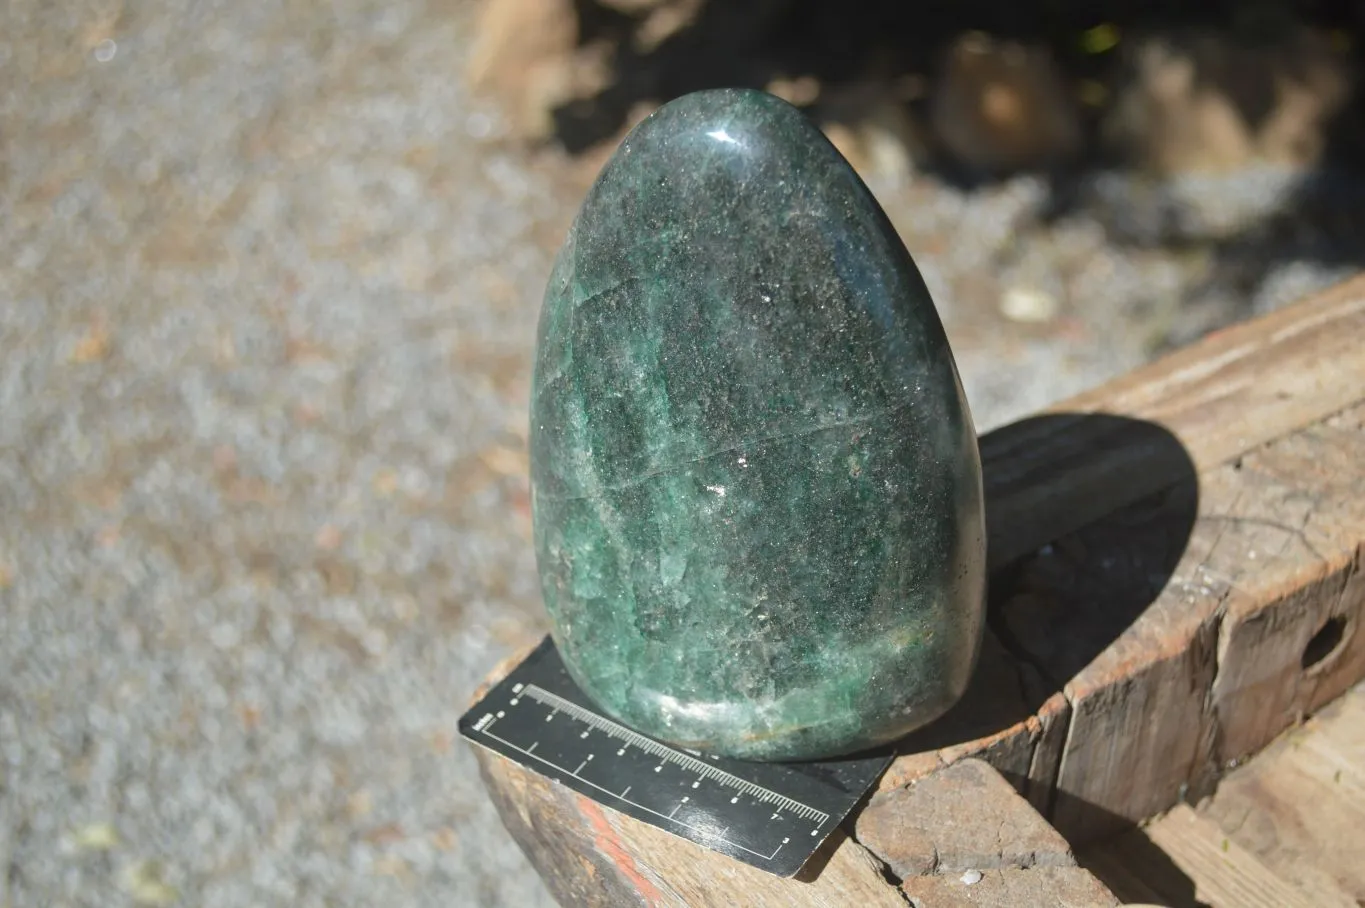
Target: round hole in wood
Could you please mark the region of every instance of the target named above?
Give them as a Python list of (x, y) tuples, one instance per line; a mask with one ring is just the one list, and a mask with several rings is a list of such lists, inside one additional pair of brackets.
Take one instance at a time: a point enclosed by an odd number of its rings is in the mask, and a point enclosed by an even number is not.
[(1306, 645), (1301, 660), (1301, 667), (1306, 670), (1319, 664), (1335, 651), (1342, 643), (1346, 621), (1342, 616), (1333, 616), (1327, 620)]

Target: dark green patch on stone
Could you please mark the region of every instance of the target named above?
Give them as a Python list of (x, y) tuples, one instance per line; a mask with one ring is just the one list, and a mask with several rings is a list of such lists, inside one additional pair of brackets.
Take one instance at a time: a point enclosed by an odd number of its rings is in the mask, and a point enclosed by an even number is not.
[(542, 586), (557, 645), (574, 679), (606, 712), (645, 732), (687, 747), (751, 759), (802, 759), (851, 752), (891, 740), (939, 716), (960, 697), (971, 673), (982, 630), (985, 556), (980, 468), (975, 436), (945, 334), (918, 271), (875, 200), (841, 156), (796, 109), (761, 92), (728, 90), (696, 93), (666, 105), (629, 134), (591, 189), (556, 261), (541, 314), (531, 411), (531, 462), (535, 543)]

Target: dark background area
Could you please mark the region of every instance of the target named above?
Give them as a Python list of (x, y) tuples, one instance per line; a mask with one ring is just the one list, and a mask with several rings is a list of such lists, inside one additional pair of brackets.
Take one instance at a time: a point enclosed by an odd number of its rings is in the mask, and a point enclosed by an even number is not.
[(1360, 81), (1365, 5), (1352, 0), (1229, 2), (897, 2), (805, 0), (492, 0), (476, 50), (473, 80), (510, 104), (523, 139), (551, 144), (582, 160), (584, 175), (592, 174), (632, 124), (662, 102), (691, 91), (728, 86), (764, 87), (803, 107), (868, 179), (888, 157), (903, 157), (902, 170), (963, 192), (999, 186), (1023, 174), (1045, 180), (1047, 198), (1028, 210), (1021, 232), (1074, 215), (1096, 219), (1112, 245), (1166, 250), (1207, 260), (1189, 281), (1184, 318), (1152, 342), (1151, 353), (1186, 342), (1204, 331), (1265, 309), (1252, 298), (1269, 275), (1284, 262), (1313, 262), (1338, 271), (1357, 268), (1365, 255)]
[[(694, 90), (741, 85), (763, 87), (778, 77), (809, 76), (828, 86), (873, 79), (904, 87), (904, 79), (939, 78), (952, 46), (967, 32), (980, 32), (997, 42), (1017, 42), (1050, 58), (1069, 88), (1090, 79), (1112, 91), (1121, 88), (1134, 62), (1128, 48), (1147, 39), (1162, 39), (1194, 59), (1197, 85), (1225, 94), (1253, 131), (1275, 110), (1277, 79), (1310, 79), (1312, 69), (1330, 54), (1352, 69), (1359, 58), (1358, 34), (1365, 23), (1365, 5), (1349, 0), (1310, 2), (1073, 2), (883, 2), (879, 0), (747, 0), (682, 4), (692, 10), (684, 25), (657, 44), (640, 47), (639, 35), (652, 13), (669, 4), (637, 0), (574, 0), (580, 46), (602, 41), (611, 45), (612, 83), (592, 96), (556, 108), (556, 137), (572, 152), (614, 135), (635, 103), (649, 99), (666, 100)], [(1341, 162), (1358, 137), (1351, 128), (1359, 108), (1346, 104), (1328, 125), (1332, 156)], [(980, 78), (1010, 79), (1011, 69), (1002, 52), (981, 63)], [(1092, 130), (1105, 111), (1104, 103), (1091, 105), (1081, 117)], [(909, 107), (923, 111), (929, 90), (911, 91)]]

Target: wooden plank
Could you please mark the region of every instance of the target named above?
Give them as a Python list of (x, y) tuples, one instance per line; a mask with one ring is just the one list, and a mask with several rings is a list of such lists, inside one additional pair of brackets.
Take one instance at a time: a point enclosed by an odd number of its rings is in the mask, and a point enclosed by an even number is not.
[[(1219, 501), (1204, 501), (1205, 524), (1193, 528), (1197, 470), (1210, 472), (1267, 442), (1312, 424), (1365, 396), (1365, 345), (1349, 341), (1365, 334), (1365, 280), (1363, 276), (1264, 319), (1235, 326), (1143, 369), (982, 438), (992, 585), (1010, 599), (1033, 591), (1032, 605), (1016, 601), (1002, 610), (1018, 624), (1034, 621), (1039, 599), (1052, 614), (1047, 633), (985, 667), (994, 676), (1040, 667), (1043, 712), (1004, 724), (963, 721), (977, 709), (956, 710), (935, 732), (956, 742), (954, 749), (930, 756), (914, 737), (886, 777), (892, 787), (964, 754), (981, 755), (1003, 772), (1041, 808), (1050, 803), (1072, 724), (1112, 741), (1147, 709), (1167, 716), (1172, 735), (1147, 742), (1176, 780), (1120, 804), (1086, 804), (1087, 784), (1066, 799), (1062, 821), (1072, 835), (1100, 834), (1169, 806), (1183, 785), (1208, 785), (1216, 732), (1202, 701), (1217, 675), (1219, 630), (1228, 584), (1205, 577), (1183, 578), (1168, 607), (1149, 617), (1145, 633), (1109, 654), (1110, 670), (1097, 666), (1090, 679), (1077, 677), (1158, 595), (1136, 601), (1132, 593), (1171, 577), (1176, 565), (1159, 537), (1190, 544), (1187, 575), (1212, 571), (1198, 552), (1218, 546), (1227, 528), (1217, 522)], [(1045, 571), (1036, 555), (1048, 542), (1069, 539), (1070, 552), (1096, 546), (1109, 553), (1096, 562), (1067, 564), (1066, 552), (1052, 564), (1053, 581), (1031, 591), (999, 573), (1023, 558), (1032, 572)], [(1143, 708), (1109, 717), (1106, 697), (1131, 673), (1133, 706), (1140, 690), (1154, 693)], [(1039, 652), (1049, 647), (1040, 637), (1067, 641), (1065, 665)], [(1351, 659), (1333, 673), (1334, 680), (1360, 677), (1365, 668)], [(1088, 575), (1090, 606), (1105, 604), (1098, 621), (1080, 604)], [(1307, 700), (1322, 702), (1341, 686), (1333, 680)], [(1129, 778), (1116, 763), (1117, 772), (1097, 781), (1102, 786)], [(1284, 728), (1272, 721), (1262, 726), (1262, 742)], [(1232, 664), (1271, 664), (1263, 660), (1238, 658), (1234, 647)], [(1075, 679), (1061, 704), (1048, 700)], [(1073, 754), (1069, 775), (1085, 771)], [(1048, 749), (1033, 757), (1046, 729)], [(1153, 502), (1166, 509), (1159, 519), (1149, 512)]]
[(1006, 869), (959, 875), (920, 876), (906, 880), (902, 887), (913, 908), (1019, 908), (1024, 905), (1044, 908), (1106, 908), (1119, 905), (1111, 892), (1093, 875), (1079, 867), (1039, 867), (1028, 870)]
[(991, 564), (1001, 566), (1181, 478), (1187, 458), (1200, 473), (1342, 410), (1360, 398), (1365, 373), (1365, 277), (1358, 277), (1269, 316), (1236, 325), (1086, 393), (1059, 403), (1040, 416), (997, 430), (982, 439), (982, 458), (987, 480)]
[(1329, 902), (1302, 892), (1277, 876), (1254, 856), (1226, 837), (1217, 824), (1196, 814), (1189, 805), (1178, 805), (1167, 814), (1148, 825), (1143, 832), (1152, 842), (1168, 854), (1176, 865), (1189, 876), (1195, 885), (1195, 898), (1215, 908), (1262, 908), (1268, 904), (1282, 908), (1354, 908), (1354, 900), (1346, 900), (1343, 894)]
[(1238, 761), (1264, 747), (1286, 727), (1334, 699), (1365, 674), (1365, 634), (1358, 631), (1365, 608), (1365, 572), (1361, 572), (1362, 530), (1365, 526), (1365, 408), (1355, 407), (1242, 460), (1236, 476), (1262, 491), (1259, 495), (1240, 495), (1235, 509), (1222, 518), (1236, 524), (1245, 558), (1223, 566), (1228, 589), (1218, 651), (1219, 673), (1212, 692), (1219, 733), (1215, 761), (1220, 764)]
[[(1078, 841), (1127, 826), (1211, 785), (1223, 761), (1341, 690), (1365, 670), (1360, 567), (1364, 521), (1352, 503), (1365, 499), (1365, 405), (1365, 345), (1343, 341), (1365, 335), (1364, 278), (1259, 322), (1236, 328), (1110, 386), (1062, 405), (1055, 411), (983, 438), (992, 567), (992, 627), (972, 689), (948, 717), (909, 739), (879, 788), (887, 792), (970, 755), (985, 759)], [(575, 903), (722, 903), (735, 886), (756, 887), (753, 903), (818, 904), (901, 896), (883, 880), (873, 858), (853, 840), (832, 841), (813, 884), (799, 889), (596, 806), (501, 759), (480, 753), (480, 763), (506, 822), (559, 897)], [(1326, 656), (1304, 670), (1303, 651), (1325, 625), (1341, 632)], [(1163, 421), (1156, 425), (1100, 410)]]
[(1097, 878), (1077, 866), (1069, 845), (1005, 779), (985, 762), (967, 757), (905, 787), (877, 793), (857, 819), (856, 838), (885, 863), (913, 905), (942, 906), (969, 905), (1014, 908), (1021, 905), (1075, 906), (1085, 908), (1118, 904), (1116, 899)]
[(1071, 707), (1063, 692), (1059, 691), (1050, 696), (1037, 713), (1041, 728), (1035, 742), (1028, 777), (1028, 786), (1025, 793), (1033, 807), (1046, 817), (1052, 816), (1056, 784), (1066, 740), (1070, 729)]
[(1365, 276), (1355, 277), (1299, 303), (1263, 317), (1230, 326), (1164, 358), (1051, 408), (1056, 411), (1117, 413), (1162, 424), (1186, 441), (1201, 472), (1340, 410), (1358, 400), (1360, 385), (1348, 379), (1365, 373), (1365, 353), (1359, 341), (1365, 334)]
[(958, 874), (972, 870), (1019, 869), (1077, 866), (1069, 844), (997, 771), (978, 759), (964, 759), (908, 786), (876, 794), (857, 818), (855, 835), (858, 841), (886, 864), (892, 875), (899, 879), (928, 874)]
[(1361, 835), (1365, 827), (1365, 689), (1357, 688), (1301, 727), (1295, 729), (1224, 779), (1215, 795), (1199, 807), (1202, 813), (1218, 824), (1227, 837), (1302, 890), (1313, 894), (1318, 904), (1333, 904), (1331, 897), (1351, 906), (1365, 901), (1365, 862), (1362, 858)]
[[(1192, 501), (1176, 488), (1061, 540), (1047, 551), (1024, 560), (1001, 617), (1016, 652), (1064, 689), (1072, 714), (1057, 779), (1052, 821), (1076, 843), (1109, 834), (1208, 789), (1226, 762), (1259, 747), (1301, 715), (1362, 676), (1365, 666), (1365, 634), (1356, 633), (1365, 605), (1359, 564), (1365, 536), (1365, 405), (1357, 405), (1321, 424), (1276, 441), (1200, 476), (1194, 524), (1182, 551), (1180, 524)], [(1310, 639), (1330, 620), (1340, 621), (1342, 639), (1324, 659), (1305, 671), (1301, 660)], [(1173, 544), (1166, 550), (1140, 540), (1165, 532)]]
[(1082, 859), (1123, 898), (1138, 898), (1178, 908), (1206, 905), (1210, 908), (1261, 908), (1270, 904), (1282, 908), (1355, 908), (1355, 902), (1342, 892), (1302, 891), (1279, 876), (1252, 854), (1227, 837), (1218, 825), (1185, 805), (1180, 805), (1140, 829), (1135, 829), (1087, 852)]
[(1206, 693), (1214, 678), (1217, 597), (1172, 596), (1172, 576), (1182, 562), (1201, 560), (1216, 531), (1194, 523), (1195, 493), (1190, 484), (1148, 498), (1061, 540), (1021, 564), (998, 616), (1015, 649), (1062, 689), (1070, 710), (1065, 740), (1061, 743), (1050, 818), (1073, 842), (1111, 833), (1172, 804), (1200, 754), (1200, 733)]

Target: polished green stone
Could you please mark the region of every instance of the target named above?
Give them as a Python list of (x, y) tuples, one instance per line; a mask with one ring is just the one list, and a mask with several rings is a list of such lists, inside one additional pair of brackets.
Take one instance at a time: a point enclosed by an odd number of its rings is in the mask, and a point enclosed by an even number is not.
[(760, 91), (722, 90), (692, 94), (666, 105), (630, 132), (591, 188), (554, 266), (540, 318), (531, 410), (531, 463), (534, 534), (541, 583), (556, 643), (573, 678), (605, 712), (646, 733), (691, 748), (752, 759), (793, 759), (835, 756), (892, 740), (942, 714), (964, 692), (982, 633), (985, 551), (980, 464), (974, 431), (945, 333), (919, 273), (881, 209), (844, 159), (796, 109)]

